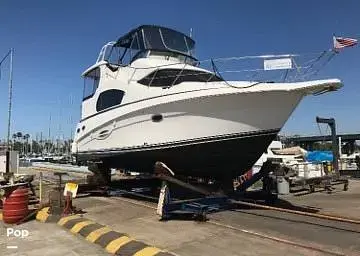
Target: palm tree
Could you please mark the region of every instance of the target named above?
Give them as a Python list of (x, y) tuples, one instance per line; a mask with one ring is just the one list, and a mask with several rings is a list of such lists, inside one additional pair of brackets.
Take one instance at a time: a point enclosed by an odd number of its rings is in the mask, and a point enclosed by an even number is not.
[[(22, 139), (23, 135), (22, 136), (22, 132), (17, 132), (16, 135), (19, 140)], [(20, 145), (20, 154), (22, 153), (21, 150), (22, 152), (22, 148)]]
[(14, 150), (15, 144), (17, 138), (17, 134), (15, 133), (12, 135), (13, 141), (12, 149)]
[(17, 132), (16, 135), (18, 139), (22, 138), (23, 136), (22, 132)]
[(25, 134), (24, 136), (23, 134), (23, 139), (25, 140), (26, 144), (24, 142), (24, 146), (25, 150), (24, 151), (26, 155), (28, 148), (28, 141), (30, 137), (30, 135), (29, 134)]

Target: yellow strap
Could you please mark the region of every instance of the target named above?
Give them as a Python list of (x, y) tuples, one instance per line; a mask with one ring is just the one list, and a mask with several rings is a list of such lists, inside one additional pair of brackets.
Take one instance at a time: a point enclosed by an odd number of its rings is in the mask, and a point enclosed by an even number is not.
[(126, 244), (133, 240), (126, 236), (122, 236), (110, 242), (106, 247), (106, 251), (112, 254), (115, 254), (120, 248), (121, 247)]
[(72, 227), (70, 231), (73, 233), (77, 233), (83, 228), (86, 226), (91, 225), (89, 224), (94, 224), (95, 222), (88, 220), (84, 221), (83, 221), (76, 224)]
[(91, 232), (86, 238), (86, 240), (87, 240), (94, 243), (100, 236), (109, 232), (112, 231), (110, 228), (106, 227), (101, 227), (103, 228), (100, 228)]
[(145, 248), (135, 253), (133, 256), (153, 256), (159, 252), (161, 251), (161, 250), (155, 247), (145, 247)]

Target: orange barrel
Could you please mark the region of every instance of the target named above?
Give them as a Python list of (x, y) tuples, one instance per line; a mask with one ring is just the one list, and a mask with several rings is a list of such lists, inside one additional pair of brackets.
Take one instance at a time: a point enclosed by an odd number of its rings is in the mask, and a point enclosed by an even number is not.
[(5, 198), (3, 201), (3, 220), (4, 222), (9, 224), (13, 224), (18, 222), (27, 216), (29, 212), (28, 205), (29, 201), (28, 188), (26, 187), (17, 187), (14, 191), (14, 189), (5, 194)]

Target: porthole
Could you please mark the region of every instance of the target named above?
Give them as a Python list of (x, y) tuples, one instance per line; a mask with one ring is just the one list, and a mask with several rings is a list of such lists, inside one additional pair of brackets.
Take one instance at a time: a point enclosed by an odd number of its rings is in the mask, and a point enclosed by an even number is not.
[(163, 116), (160, 114), (156, 114), (152, 116), (152, 121), (155, 122), (159, 122), (163, 120)]

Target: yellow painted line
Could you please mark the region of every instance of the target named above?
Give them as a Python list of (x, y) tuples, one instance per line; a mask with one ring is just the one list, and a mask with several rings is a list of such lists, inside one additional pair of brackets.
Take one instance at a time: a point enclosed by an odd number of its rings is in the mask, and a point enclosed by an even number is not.
[(45, 207), (43, 208), (39, 211), (47, 213), (50, 208), (51, 207)]
[(148, 246), (150, 247), (145, 247), (145, 248), (135, 253), (133, 256), (153, 256), (157, 254), (157, 253), (161, 251), (161, 250), (155, 247), (152, 247)]
[(103, 227), (101, 228), (100, 228), (91, 232), (86, 238), (86, 240), (87, 240), (93, 243), (102, 235), (103, 235), (113, 230), (107, 227)]
[(128, 243), (134, 239), (132, 239), (126, 236), (122, 236), (110, 242), (106, 247), (106, 251), (112, 254), (114, 254), (124, 245)]
[(76, 224), (72, 227), (70, 231), (73, 233), (77, 233), (83, 228), (86, 226), (91, 225), (89, 224), (94, 224), (95, 222), (88, 220), (84, 221), (83, 221)]
[(37, 213), (36, 218), (38, 221), (45, 222), (49, 216), (48, 211), (50, 207), (45, 207), (43, 208)]
[(45, 222), (49, 216), (50, 215), (45, 212), (39, 211), (36, 216), (36, 218), (38, 221)]
[(44, 167), (31, 167), (32, 170), (41, 171), (51, 171), (51, 172), (63, 170), (63, 169), (52, 168)]
[(70, 216), (64, 217), (59, 220), (58, 223), (58, 224), (62, 226), (69, 221), (75, 219), (81, 218), (80, 216), (76, 215), (72, 215)]

